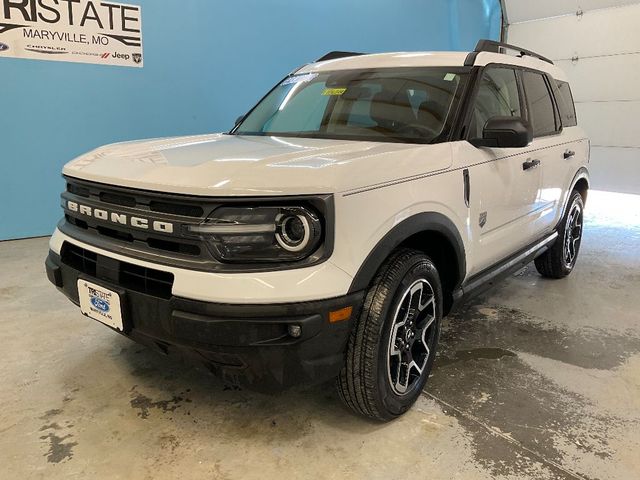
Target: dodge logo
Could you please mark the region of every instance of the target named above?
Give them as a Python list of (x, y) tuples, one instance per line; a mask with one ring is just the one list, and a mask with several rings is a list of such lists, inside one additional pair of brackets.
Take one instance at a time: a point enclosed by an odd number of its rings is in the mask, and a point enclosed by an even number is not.
[(152, 220), (146, 218), (129, 216), (125, 214), (118, 213), (90, 207), (71, 201), (67, 201), (67, 207), (70, 211), (78, 213), (82, 215), (117, 224), (128, 226), (145, 230), (153, 230), (157, 232), (171, 234), (174, 230), (174, 226), (172, 223)]

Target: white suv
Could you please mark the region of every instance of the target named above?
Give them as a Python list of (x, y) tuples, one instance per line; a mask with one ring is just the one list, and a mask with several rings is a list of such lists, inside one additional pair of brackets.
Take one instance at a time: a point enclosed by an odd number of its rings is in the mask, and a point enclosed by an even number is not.
[(48, 278), (88, 316), (157, 351), (194, 358), (228, 381), (266, 389), (338, 378), (338, 389), (346, 404), (361, 414), (386, 421), (406, 412), (422, 391), (433, 364), (441, 319), (462, 299), (533, 260), (542, 276), (557, 278), (569, 275), (575, 264), (581, 242), (583, 209), (588, 189), (589, 141), (578, 125), (566, 75), (550, 61), (525, 49), (483, 40), (472, 53), (397, 53), (366, 55), (336, 51), (292, 73), (272, 89), (229, 133), (122, 143), (100, 148), (69, 163), (63, 170), (68, 187), (61, 197), (65, 215), (51, 239), (47, 266)]

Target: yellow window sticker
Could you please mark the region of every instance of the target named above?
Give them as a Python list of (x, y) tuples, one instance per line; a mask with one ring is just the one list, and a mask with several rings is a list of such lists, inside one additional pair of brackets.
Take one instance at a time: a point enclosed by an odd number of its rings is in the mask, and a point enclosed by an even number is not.
[(347, 89), (345, 88), (325, 88), (322, 93), (322, 95), (327, 96), (338, 96), (344, 94)]
[(452, 81), (456, 78), (456, 74), (452, 73), (447, 73), (444, 78), (445, 81)]

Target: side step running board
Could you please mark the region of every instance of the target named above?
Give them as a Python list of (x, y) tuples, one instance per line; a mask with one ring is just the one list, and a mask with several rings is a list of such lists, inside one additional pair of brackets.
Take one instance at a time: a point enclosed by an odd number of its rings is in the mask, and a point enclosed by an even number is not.
[(468, 282), (464, 284), (453, 293), (454, 303), (458, 303), (463, 297), (467, 298), (491, 286), (497, 279), (502, 278), (516, 271), (525, 266), (548, 249), (551, 244), (558, 238), (558, 233), (555, 232), (544, 239), (536, 243), (520, 253), (496, 265), (481, 273), (470, 278)]

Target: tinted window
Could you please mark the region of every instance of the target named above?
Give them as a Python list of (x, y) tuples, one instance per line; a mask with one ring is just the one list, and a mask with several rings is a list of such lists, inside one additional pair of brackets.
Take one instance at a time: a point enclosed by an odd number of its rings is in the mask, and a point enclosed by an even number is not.
[(284, 90), (280, 91), (277, 101), (282, 103), (286, 101), (291, 105), (286, 111), (279, 115), (272, 115), (267, 118), (265, 122), (265, 128), (271, 129), (277, 131), (286, 131), (290, 130), (305, 131), (313, 131), (318, 129), (322, 121), (323, 116), (330, 97), (321, 95), (324, 88), (323, 84), (312, 84), (308, 88), (301, 90), (298, 94), (294, 95), (289, 94), (292, 90)]
[(522, 116), (516, 76), (514, 70), (505, 68), (493, 68), (485, 71), (479, 85), (478, 93), (475, 102), (471, 120), (469, 138), (482, 138), (482, 131), (488, 119), (497, 116)]
[(575, 107), (570, 87), (568, 82), (556, 81), (557, 88), (556, 93), (557, 101), (563, 126), (567, 127), (576, 126), (577, 122)]
[(233, 133), (240, 135), (265, 135), (319, 138), (427, 143), (437, 142), (446, 137), (447, 120), (454, 110), (453, 105), (461, 94), (466, 73), (453, 73), (450, 69), (438, 68), (402, 68), (398, 69), (363, 70), (308, 73), (290, 76), (265, 97), (243, 121)]
[(534, 133), (534, 137), (551, 134), (557, 131), (555, 111), (552, 99), (544, 77), (540, 74), (528, 71), (523, 72), (523, 83), (529, 106), (529, 120), (532, 125)]

